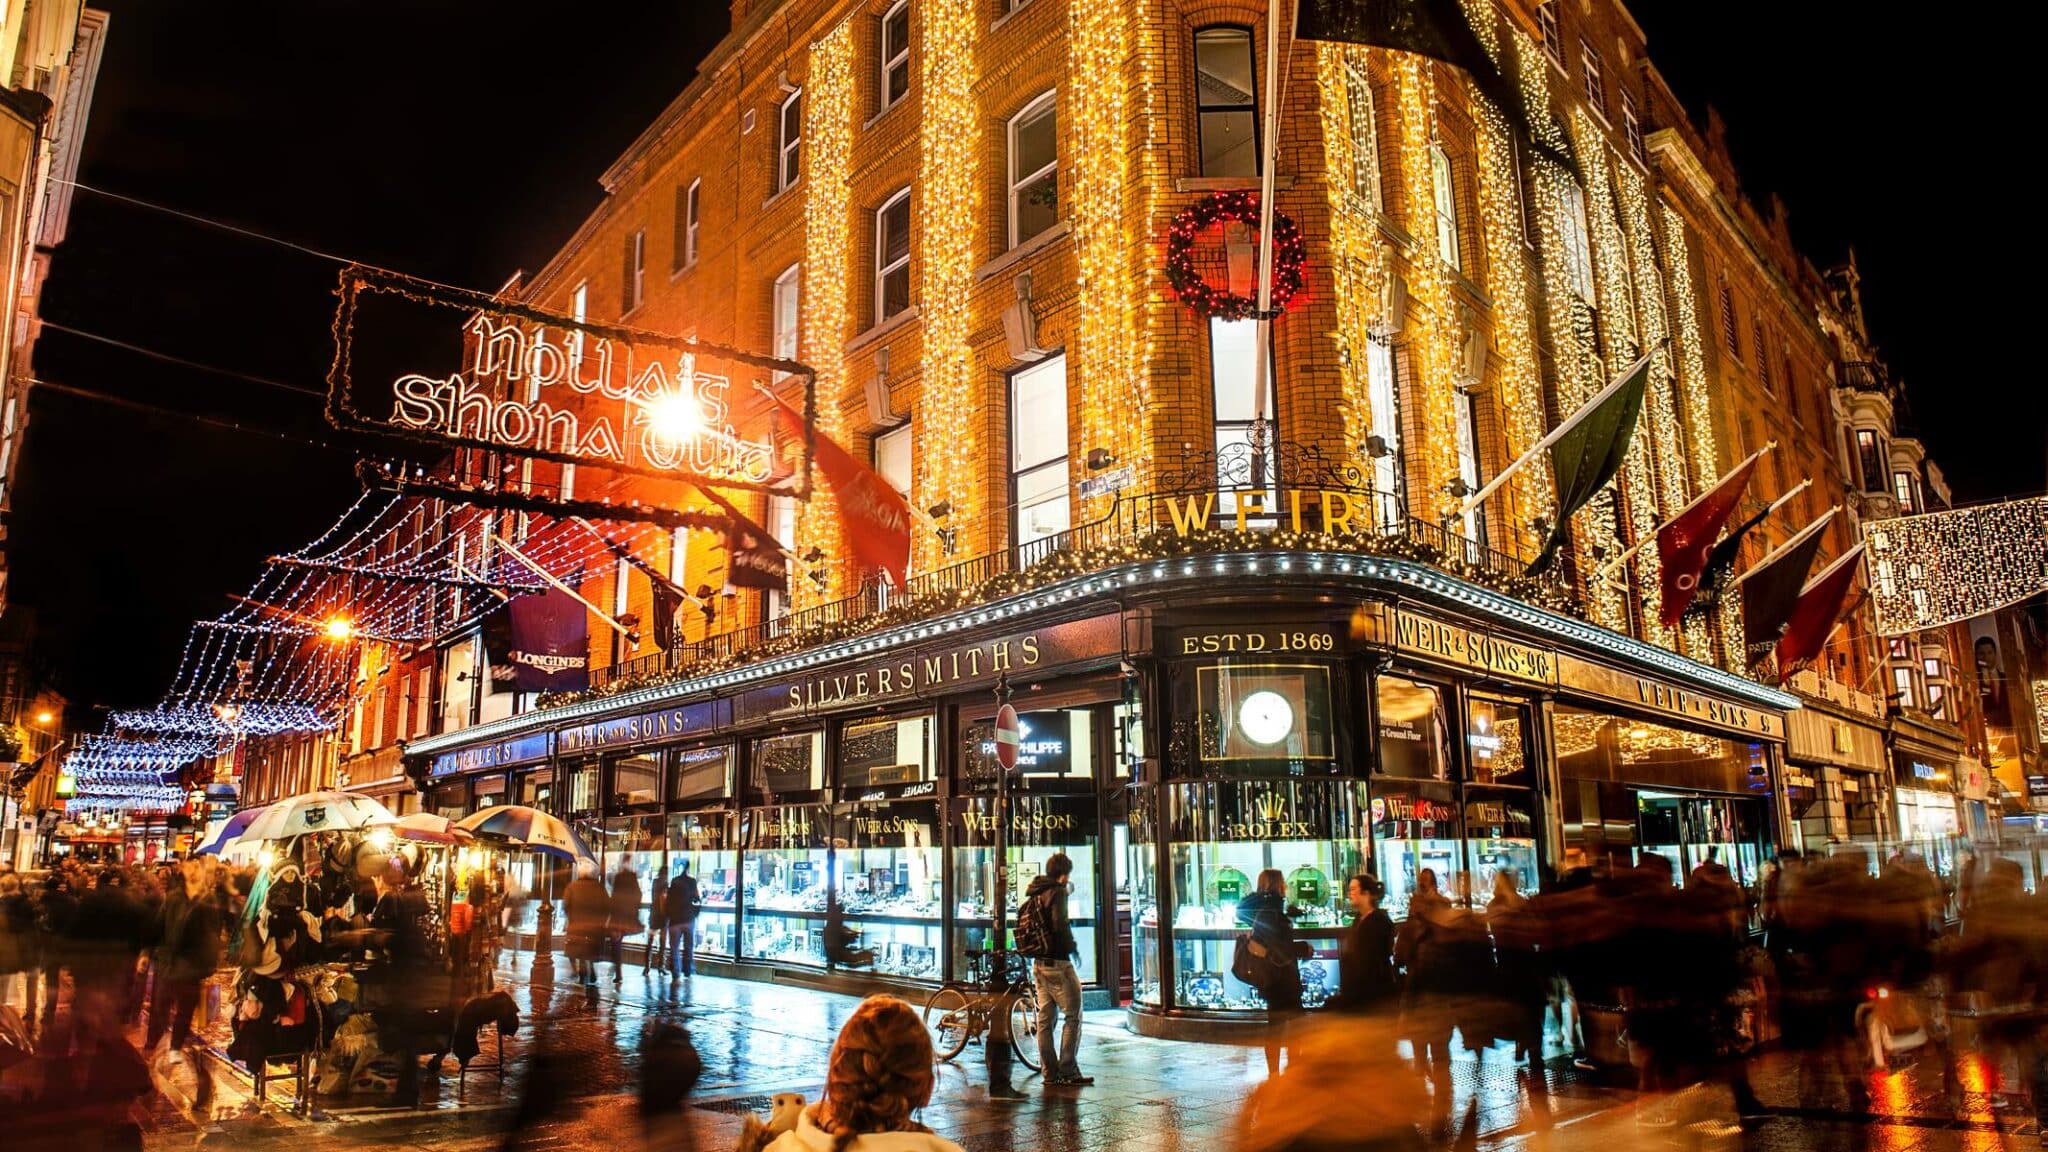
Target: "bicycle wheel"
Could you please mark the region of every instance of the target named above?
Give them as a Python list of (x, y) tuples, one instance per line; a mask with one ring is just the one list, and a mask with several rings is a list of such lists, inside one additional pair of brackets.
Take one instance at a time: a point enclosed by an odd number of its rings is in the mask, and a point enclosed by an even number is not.
[(1040, 1071), (1039, 1051), (1037, 1038), (1039, 1021), (1036, 999), (1032, 996), (1016, 996), (1013, 1001), (1011, 1009), (1011, 1040), (1018, 1060), (1033, 1071)]
[(972, 1017), (968, 998), (959, 988), (945, 985), (928, 998), (924, 1010), (924, 1021), (932, 1039), (936, 1056), (940, 1060), (952, 1060), (964, 1049), (972, 1033)]

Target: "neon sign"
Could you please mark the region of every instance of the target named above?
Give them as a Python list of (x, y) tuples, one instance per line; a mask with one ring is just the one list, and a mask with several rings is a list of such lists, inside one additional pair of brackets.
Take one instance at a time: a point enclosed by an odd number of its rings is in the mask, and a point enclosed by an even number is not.
[[(809, 486), (809, 444), (796, 445), (801, 461), (779, 460), (776, 441), (740, 432), (740, 414), (755, 387), (780, 377), (798, 377), (805, 391), (805, 422), (815, 417), (814, 374), (803, 365), (676, 337), (593, 323), (496, 298), (375, 270), (351, 267), (342, 273), (336, 359), (329, 380), (329, 419), (340, 428), (399, 435), (413, 440), (720, 487), (805, 495)], [(394, 301), (462, 313), (460, 361), (450, 371), (405, 371), (384, 366), (391, 350), (379, 349), (376, 374), (391, 380), (387, 390), (362, 387), (360, 399), (352, 373), (368, 360), (354, 344), (365, 317), (383, 317)]]

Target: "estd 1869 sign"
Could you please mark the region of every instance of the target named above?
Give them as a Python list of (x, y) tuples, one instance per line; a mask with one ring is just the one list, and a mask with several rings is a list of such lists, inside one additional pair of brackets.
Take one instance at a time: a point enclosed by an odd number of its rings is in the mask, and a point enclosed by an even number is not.
[[(810, 445), (777, 446), (762, 427), (748, 432), (740, 413), (754, 406), (756, 386), (801, 379), (807, 428), (815, 416), (814, 375), (806, 366), (707, 343), (588, 321), (473, 292), (353, 266), (341, 274), (336, 357), (329, 381), (329, 417), (338, 427), (457, 447), (720, 487), (785, 493), (808, 491)], [(435, 364), (408, 362), (408, 353), (357, 347), (367, 317), (381, 329), (393, 303), (443, 312), (437, 324), (459, 326), (460, 360)], [(393, 317), (388, 326), (393, 342), (403, 342), (400, 319)]]

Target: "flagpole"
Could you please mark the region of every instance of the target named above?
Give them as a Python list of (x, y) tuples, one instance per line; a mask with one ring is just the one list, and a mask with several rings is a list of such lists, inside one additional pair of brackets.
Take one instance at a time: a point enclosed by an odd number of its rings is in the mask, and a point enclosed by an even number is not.
[(1278, 124), (1278, 79), (1280, 72), (1280, 13), (1284, 0), (1268, 0), (1267, 68), (1262, 122), (1257, 304), (1253, 404), (1253, 483), (1264, 483), (1265, 446), (1262, 442), (1266, 423), (1266, 398), (1269, 387), (1272, 329), (1271, 307), (1272, 297), (1274, 210)]
[(1765, 509), (1765, 516), (1772, 514), (1802, 491), (1812, 486), (1813, 482), (1811, 477), (1806, 477), (1797, 485), (1787, 491)]
[(1842, 505), (1836, 504), (1813, 522), (1768, 554), (1755, 565), (1736, 579), (1735, 584), (1740, 585), (1756, 572), (1767, 567), (1784, 553), (1820, 529), (1840, 511)]
[(513, 557), (535, 572), (544, 582), (569, 595), (588, 609), (621, 635), (636, 643), (638, 639), (637, 634), (623, 625), (567, 584), (557, 578), (535, 563), (509, 542), (495, 532), (490, 532), (490, 536)]
[(1594, 582), (1604, 581), (1609, 573), (1632, 558), (1652, 541), (1663, 527), (1693, 511), (1701, 501), (1718, 489), (1728, 478), (1774, 449), (1778, 443), (1773, 439), (1749, 457), (1740, 462), (1704, 489), (1685, 506), (1671, 516), (1659, 521), (1655, 528), (1614, 560), (1600, 568), (1593, 577)]
[[(657, 576), (649, 563), (641, 559), (629, 546), (617, 543), (604, 533), (600, 532), (583, 517), (577, 516), (570, 518), (591, 535), (651, 578)], [(707, 601), (700, 599), (671, 577), (660, 578), (679, 594), (701, 608)]]
[(1667, 336), (1624, 370), (1609, 384), (1491, 480), (1450, 514), (1450, 519), (1457, 519), (1480, 505), (1521, 467), (1546, 450), (1576, 426), (1642, 368), (1669, 341)]

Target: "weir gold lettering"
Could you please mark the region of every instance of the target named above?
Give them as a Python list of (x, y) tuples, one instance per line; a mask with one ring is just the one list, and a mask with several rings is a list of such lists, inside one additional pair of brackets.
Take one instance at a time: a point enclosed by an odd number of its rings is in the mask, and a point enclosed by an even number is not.
[(916, 659), (905, 659), (856, 671), (834, 674), (791, 683), (785, 692), (788, 708), (812, 710), (938, 688), (992, 674), (1037, 667), (1044, 655), (1038, 635), (996, 641)]
[(1750, 709), (1644, 678), (1637, 678), (1638, 698), (1644, 704), (1663, 711), (1706, 719), (1717, 724), (1748, 730), (1758, 725)]
[(1554, 655), (1544, 650), (1491, 636), (1483, 632), (1404, 612), (1394, 612), (1394, 644), (1399, 648), (1503, 676), (1545, 683), (1556, 682), (1557, 668)]
[[(1012, 813), (1010, 824), (1012, 830), (1017, 832), (1054, 831), (1066, 832), (1075, 830), (1079, 822), (1072, 813)], [(963, 828), (971, 834), (984, 835), (995, 833), (1000, 821), (994, 813), (968, 811), (961, 814)]]

